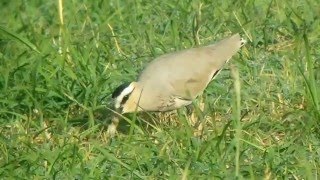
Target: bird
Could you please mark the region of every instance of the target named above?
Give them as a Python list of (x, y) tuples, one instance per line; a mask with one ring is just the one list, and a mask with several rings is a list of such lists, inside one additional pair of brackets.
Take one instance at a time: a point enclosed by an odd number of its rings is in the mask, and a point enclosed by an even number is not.
[[(117, 113), (122, 114), (144, 111), (153, 112), (162, 112), (174, 110), (189, 105), (205, 90), (208, 85), (221, 70), (224, 64), (228, 62), (239, 50), (246, 42), (245, 40), (240, 37), (239, 32), (229, 37), (207, 46), (197, 47), (183, 50), (162, 55), (150, 62), (140, 74), (137, 81), (122, 84), (115, 89), (112, 94), (112, 98), (114, 99), (114, 108)], [(114, 119), (108, 129), (109, 134), (114, 134), (119, 120)]]

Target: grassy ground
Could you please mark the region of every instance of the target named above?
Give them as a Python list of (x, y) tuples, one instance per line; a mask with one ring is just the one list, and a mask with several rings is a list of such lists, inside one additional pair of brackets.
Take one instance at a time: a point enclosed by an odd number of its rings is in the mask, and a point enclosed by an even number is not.
[[(81, 179), (208, 179), (232, 179), (236, 178), (253, 179), (318, 179), (320, 174), (320, 37), (319, 4), (317, 0), (257, 1), (250, 0), (236, 1), (171, 1), (167, 0), (150, 2), (142, 0), (128, 1), (74, 1), (63, 1), (63, 13), (59, 14), (58, 1), (0, 1), (0, 42), (0, 179), (41, 179), (45, 178), (68, 179), (74, 178)], [(205, 103), (202, 113), (197, 113), (195, 118), (205, 123), (202, 136), (193, 136), (194, 129), (188, 122), (191, 117), (182, 110), (177, 114), (145, 114), (129, 115), (117, 137), (111, 141), (106, 135), (106, 127), (112, 114), (109, 110), (112, 90), (124, 81), (133, 81), (146, 64), (155, 57), (168, 52), (210, 43), (239, 31), (249, 42), (230, 62), (195, 104)]]

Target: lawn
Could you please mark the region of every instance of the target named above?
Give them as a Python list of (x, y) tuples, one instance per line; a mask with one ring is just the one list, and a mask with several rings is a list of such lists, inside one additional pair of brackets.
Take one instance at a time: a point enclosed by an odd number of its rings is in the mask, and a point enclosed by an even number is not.
[[(7, 179), (287, 179), (318, 179), (320, 175), (320, 6), (318, 0), (267, 0), (217, 1), (202, 0), (159, 1), (131, 0), (89, 1), (85, 0), (59, 1), (30, 1), (0, 1), (0, 113), (0, 179)], [(184, 108), (176, 112), (166, 113), (139, 113), (125, 115), (121, 122), (118, 135), (112, 139), (108, 137), (106, 129), (113, 115), (111, 93), (119, 84), (136, 80), (139, 73), (152, 59), (166, 53), (212, 43), (239, 32), (248, 42), (229, 62), (201, 96), (194, 103), (194, 111), (192, 115)], [(190, 120), (200, 122), (204, 125), (200, 135), (194, 135), (196, 129)]]

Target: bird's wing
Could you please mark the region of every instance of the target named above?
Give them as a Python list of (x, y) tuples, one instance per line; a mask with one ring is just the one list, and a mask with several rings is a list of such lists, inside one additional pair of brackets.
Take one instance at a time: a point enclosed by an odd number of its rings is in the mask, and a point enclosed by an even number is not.
[(156, 91), (160, 93), (168, 92), (172, 95), (191, 100), (200, 94), (201, 94), (215, 74), (220, 70), (227, 60), (228, 60), (238, 51), (241, 46), (240, 36), (237, 34), (210, 46), (209, 46), (185, 50), (161, 56), (157, 58), (149, 64), (141, 74), (138, 81), (148, 86), (150, 90), (157, 89)]

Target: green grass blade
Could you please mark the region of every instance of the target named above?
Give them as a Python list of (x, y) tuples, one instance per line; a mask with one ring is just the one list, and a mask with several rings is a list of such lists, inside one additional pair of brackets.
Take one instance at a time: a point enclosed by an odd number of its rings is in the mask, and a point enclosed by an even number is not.
[(320, 117), (320, 112), (319, 95), (317, 91), (317, 87), (315, 77), (314, 66), (310, 53), (310, 48), (309, 41), (306, 33), (305, 35), (304, 33), (303, 37), (305, 48), (306, 54), (307, 68), (308, 74), (307, 81), (306, 81), (309, 94), (310, 94), (312, 101), (312, 103), (319, 117)]
[(8, 29), (2, 26), (0, 26), (0, 31), (5, 34), (12, 38), (13, 39), (18, 41), (24, 44), (36, 52), (40, 54), (41, 52), (39, 51), (35, 45), (28, 40), (15, 33)]
[(241, 128), (242, 130), (241, 123), (241, 99), (240, 90), (241, 88), (240, 83), (240, 79), (238, 69), (237, 69), (233, 66), (231, 66), (231, 74), (234, 80), (234, 95), (233, 114), (233, 122), (235, 130), (235, 136), (234, 138), (236, 151), (235, 158), (235, 164), (236, 168), (235, 173), (235, 177), (239, 178), (240, 176), (240, 155), (241, 141), (240, 143), (241, 137)]
[(108, 150), (104, 149), (103, 149), (97, 146), (96, 148), (102, 153), (104, 154), (107, 159), (111, 161), (120, 165), (126, 169), (130, 171), (139, 178), (142, 179), (144, 179), (144, 175), (143, 177), (138, 171), (131, 169), (131, 167), (130, 166), (119, 159), (112, 154), (106, 151)]

